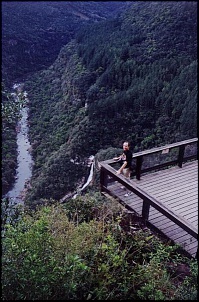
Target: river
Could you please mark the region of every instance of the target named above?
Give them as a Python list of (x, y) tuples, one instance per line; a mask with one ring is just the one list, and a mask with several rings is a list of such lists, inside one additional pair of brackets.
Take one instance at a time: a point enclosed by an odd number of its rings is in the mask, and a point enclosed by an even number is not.
[[(24, 200), (26, 188), (29, 184), (32, 174), (33, 159), (30, 153), (31, 145), (29, 141), (28, 134), (29, 127), (28, 124), (28, 106), (26, 106), (21, 109), (21, 114), (22, 116), (17, 126), (17, 148), (18, 154), (17, 161), (16, 180), (12, 189), (4, 196), (9, 198), (9, 205), (19, 205), (17, 204), (24, 205)], [(89, 185), (92, 180), (94, 171), (94, 157), (95, 156), (91, 155), (88, 160), (89, 161), (90, 171), (87, 181), (83, 186), (83, 187), (79, 189), (79, 193), (85, 189)], [(22, 91), (23, 84), (16, 84), (12, 88), (17, 91), (23, 93), (26, 97), (27, 93)], [(68, 194), (60, 200), (63, 201), (67, 198)], [(73, 198), (77, 197), (78, 193), (73, 194)]]
[[(13, 187), (6, 195), (9, 199), (9, 201), (10, 205), (19, 204), (24, 205), (24, 198), (23, 198), (25, 186), (27, 185), (32, 175), (32, 168), (33, 162), (32, 157), (30, 153), (30, 149), (31, 147), (28, 136), (28, 108), (26, 105), (25, 107), (21, 109), (21, 114), (22, 116), (18, 123), (17, 128), (17, 150), (18, 152), (17, 161), (16, 180)], [(16, 85), (12, 88), (17, 89), (20, 87)]]

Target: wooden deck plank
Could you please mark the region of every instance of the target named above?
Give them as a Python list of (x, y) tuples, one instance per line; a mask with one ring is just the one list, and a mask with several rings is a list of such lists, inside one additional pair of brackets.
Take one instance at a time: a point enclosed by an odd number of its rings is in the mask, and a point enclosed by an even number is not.
[[(174, 208), (181, 204), (181, 206), (182, 208), (187, 207), (188, 209), (189, 205), (190, 205), (196, 209), (197, 212), (196, 198), (197, 199), (198, 197), (196, 193), (195, 192), (194, 196), (191, 196), (189, 200), (189, 196), (186, 196), (188, 197), (184, 199), (183, 196), (179, 195), (180, 196), (174, 199), (170, 198), (168, 199), (170, 200), (159, 198), (160, 202), (161, 202), (171, 208)], [(195, 199), (195, 203), (194, 201)]]
[(177, 206), (173, 208), (180, 214), (183, 213), (184, 216), (184, 211), (186, 208), (186, 215), (193, 214), (194, 214), (194, 217), (196, 217), (198, 209), (198, 207), (196, 206), (193, 207), (193, 204), (189, 204), (188, 206), (185, 204), (183, 204), (180, 208), (180, 206), (179, 204), (177, 208)]
[[(173, 167), (152, 173), (141, 175), (141, 180), (132, 179), (131, 181), (145, 191), (149, 195), (154, 197), (166, 206), (170, 207), (178, 215), (186, 219), (196, 227), (198, 226), (198, 161), (193, 161), (183, 164), (182, 168), (177, 167)], [(198, 241), (185, 231), (153, 207), (150, 207), (149, 218), (149, 222), (171, 239), (182, 246), (186, 251), (190, 251), (193, 258), (196, 254)], [(109, 189), (113, 189), (119, 200), (140, 215), (142, 214), (142, 208), (143, 202), (141, 198), (133, 194), (125, 198), (124, 194), (130, 191), (120, 189), (121, 184), (116, 183), (109, 186)]]
[[(161, 224), (165, 224), (167, 223), (167, 219), (162, 213), (160, 216), (160, 212), (158, 216), (157, 214), (154, 218), (151, 214), (151, 216), (149, 216), (149, 221), (155, 224), (157, 223), (161, 225)], [(174, 222), (171, 223), (175, 224)]]
[(186, 247), (187, 251), (191, 254), (194, 253), (197, 248), (198, 244), (198, 242), (196, 241), (192, 243), (191, 243)]
[[(182, 173), (181, 170), (177, 173), (181, 172), (181, 175), (176, 179), (177, 174), (170, 174), (170, 177), (168, 178), (168, 175), (166, 176), (168, 179), (166, 180), (167, 182), (168, 187), (174, 187), (178, 185), (181, 185), (181, 181), (184, 179), (187, 179), (191, 177), (193, 181), (196, 181), (197, 179), (196, 177), (192, 178), (192, 177), (197, 175), (197, 171), (196, 170), (195, 174), (191, 171), (190, 171), (186, 173)], [(146, 188), (150, 188), (149, 187), (154, 184), (154, 180), (156, 180), (156, 185), (157, 187), (161, 187), (165, 183), (165, 175), (164, 173), (164, 177), (160, 177), (160, 173), (158, 176), (158, 174), (152, 179), (144, 179), (144, 176), (140, 179), (140, 181), (133, 179), (137, 184), (139, 184), (144, 180), (142, 185)], [(175, 180), (175, 182), (172, 181)], [(159, 173), (161, 172), (160, 170)]]
[(179, 203), (179, 198), (182, 202), (182, 198), (186, 201), (187, 199), (191, 201), (194, 200), (194, 201), (196, 200), (196, 196), (197, 192), (195, 190), (190, 192), (188, 190), (185, 194), (184, 193), (182, 197), (181, 194), (179, 194), (175, 196), (170, 197), (172, 198), (167, 197), (169, 196), (161, 197), (161, 201), (164, 202), (166, 201), (168, 205), (171, 204), (175, 204), (176, 202)]
[[(164, 176), (169, 174), (167, 172), (172, 173), (173, 176), (179, 175), (179, 172), (183, 177), (183, 175), (193, 173), (191, 174), (197, 173), (197, 168), (196, 166), (192, 166), (192, 162), (188, 162), (190, 163), (185, 163), (182, 168), (180, 168), (177, 166), (172, 167), (156, 171), (155, 172), (145, 173), (142, 175), (141, 176), (141, 180), (144, 176), (145, 182), (146, 180), (148, 184), (149, 183), (151, 182), (151, 178), (150, 177), (152, 173), (153, 175), (153, 177), (158, 177), (159, 182), (164, 181)], [(170, 182), (169, 179), (168, 181)]]
[[(156, 187), (158, 188), (163, 185), (163, 187), (165, 186), (165, 182), (167, 183), (167, 187), (170, 188), (175, 187), (182, 187), (182, 181), (187, 181), (188, 178), (189, 182), (194, 181), (198, 181), (198, 178), (197, 171), (196, 169), (194, 173), (190, 171), (189, 173), (183, 173), (181, 172), (183, 168), (182, 167), (179, 171), (178, 169), (178, 175), (177, 173), (173, 174), (172, 171), (166, 170), (167, 173), (164, 172), (166, 171), (160, 171), (154, 176), (151, 172), (150, 175), (150, 180), (149, 178), (145, 179), (145, 176), (142, 176), (140, 180), (140, 181), (133, 179), (133, 181), (139, 185), (142, 185), (144, 189), (145, 188), (150, 189), (151, 185), (154, 187), (154, 182), (156, 182)], [(161, 176), (161, 172), (164, 174), (162, 175)], [(149, 175), (146, 176), (149, 177)]]
[[(182, 195), (188, 191), (190, 191), (194, 190), (195, 193), (197, 193), (196, 186), (197, 188), (197, 182), (193, 183), (195, 184), (190, 183), (192, 184), (188, 183), (184, 184), (184, 186), (180, 187), (175, 187), (170, 189), (169, 187), (167, 188), (165, 188), (165, 185), (160, 188), (152, 187), (154, 188), (150, 187), (147, 191), (151, 193), (150, 194), (157, 198), (160, 198), (164, 196), (168, 198), (167, 199), (177, 194), (178, 194)], [(144, 189), (147, 190), (146, 189), (143, 185), (143, 189)]]
[(182, 206), (178, 205), (180, 204), (172, 206), (173, 209), (180, 214), (184, 215), (185, 213), (188, 214), (191, 212), (194, 213), (194, 211), (197, 215), (198, 208), (197, 205), (193, 204), (188, 204), (188, 205), (184, 203), (185, 204), (180, 205)]
[(187, 220), (191, 220), (191, 219), (196, 217), (196, 213), (195, 212), (193, 213), (194, 212), (188, 214), (187, 212), (187, 214), (183, 214), (184, 216), (184, 218), (185, 216)]
[[(178, 244), (182, 247), (189, 253), (190, 253), (194, 258), (197, 250), (198, 243), (197, 239), (194, 238), (183, 230), (178, 226), (170, 221), (170, 223), (168, 222), (166, 222), (170, 224), (170, 226), (169, 228), (167, 224), (163, 224), (163, 227), (160, 226), (160, 225), (152, 223), (155, 227), (159, 229), (169, 238), (173, 241)], [(190, 252), (191, 248), (192, 249), (191, 254)], [(169, 219), (164, 219), (167, 220)]]
[[(172, 238), (174, 241), (179, 240), (179, 238), (183, 237), (183, 240), (186, 242), (191, 243), (193, 241), (193, 237), (190, 237), (190, 235), (184, 231), (185, 232), (179, 232), (173, 235)], [(170, 235), (170, 233), (167, 234)]]
[[(165, 169), (160, 170), (155, 172), (153, 172), (146, 174), (141, 175), (140, 181), (135, 179), (135, 181), (139, 183), (143, 178), (145, 182), (148, 183), (152, 182), (153, 184), (153, 180), (156, 176), (159, 182), (163, 181), (164, 183), (165, 179), (165, 175), (171, 174), (175, 177), (176, 176), (180, 177), (180, 175), (185, 175), (190, 172), (189, 171), (193, 174), (195, 173), (197, 174), (198, 169), (197, 165), (193, 166), (193, 162), (188, 162), (184, 164), (183, 164), (182, 168), (180, 168), (177, 166), (172, 167)], [(153, 179), (151, 179), (151, 175), (153, 175)], [(168, 180), (167, 178), (168, 182), (170, 182), (169, 178)]]
[(198, 227), (198, 216), (196, 216), (192, 219), (192, 223), (195, 223), (196, 227)]

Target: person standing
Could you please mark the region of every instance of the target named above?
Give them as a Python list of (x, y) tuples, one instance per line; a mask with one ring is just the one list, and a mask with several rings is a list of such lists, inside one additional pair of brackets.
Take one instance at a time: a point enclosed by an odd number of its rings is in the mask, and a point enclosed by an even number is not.
[(123, 144), (123, 153), (119, 157), (115, 157), (112, 159), (117, 160), (118, 160), (122, 162), (122, 164), (118, 171), (117, 170), (116, 174), (123, 174), (125, 177), (130, 179), (131, 170), (132, 158), (132, 153), (130, 149), (130, 145), (128, 141), (125, 141)]

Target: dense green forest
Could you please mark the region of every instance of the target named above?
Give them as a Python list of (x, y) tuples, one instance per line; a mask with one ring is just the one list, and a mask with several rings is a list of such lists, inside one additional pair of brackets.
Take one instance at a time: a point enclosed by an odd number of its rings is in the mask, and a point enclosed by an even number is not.
[(44, 2), (32, 2), (2, 1), (2, 79), (3, 83), (2, 92), (3, 97), (2, 104), (3, 120), (2, 143), (3, 148), (2, 155), (2, 191), (3, 195), (8, 192), (15, 180), (17, 163), (16, 136), (15, 126), (17, 122), (16, 117), (11, 119), (10, 113), (4, 103), (13, 104), (12, 107), (16, 109), (15, 102), (12, 96), (13, 91), (12, 87), (14, 83), (23, 81), (29, 75), (33, 75), (36, 71), (41, 70), (51, 65), (57, 57), (62, 46), (71, 40), (74, 36), (78, 29), (87, 24), (113, 18), (128, 6), (128, 2), (116, 2), (112, 1), (106, 2), (79, 1), (73, 2), (69, 1), (57, 2), (50, 1)]
[(26, 74), (30, 74), (50, 66), (54, 61), (59, 53), (61, 47), (68, 43), (74, 36), (77, 30), (86, 24), (89, 24), (112, 18), (125, 8), (127, 1), (119, 2), (109, 1), (107, 2), (79, 1), (10, 1), (2, 1), (2, 76), (7, 86), (14, 81), (25, 78)]
[(30, 203), (38, 199), (51, 197), (59, 200), (69, 189), (73, 190), (85, 171), (85, 161), (91, 154), (95, 155), (101, 150), (112, 147), (120, 148), (124, 139), (131, 141), (134, 152), (190, 138), (197, 136), (197, 33), (196, 2), (164, 2), (135, 2), (127, 11), (113, 20), (105, 21), (87, 26), (80, 30), (74, 39), (62, 48), (56, 61), (46, 70), (36, 73), (26, 81), (25, 86), (31, 99), (29, 120), (30, 124), (30, 137), (33, 149), (32, 153), (35, 161), (32, 184), (33, 188), (28, 197)]
[(9, 87), (16, 81), (23, 81), (23, 88), (28, 94), (29, 118), (29, 133), (34, 163), (31, 185), (26, 195), (24, 208), (10, 208), (8, 199), (2, 200), (2, 300), (9, 300), (152, 300), (197, 300), (198, 290), (197, 276), (198, 272), (197, 259), (190, 258), (176, 245), (147, 228), (143, 220), (128, 212), (115, 200), (110, 200), (101, 194), (99, 188), (99, 171), (95, 169), (93, 183), (85, 192), (74, 199), (68, 198), (66, 204), (59, 201), (66, 194), (76, 192), (89, 173), (88, 158), (93, 154), (96, 160), (109, 159), (119, 153), (124, 140), (129, 140), (134, 152), (179, 141), (197, 136), (197, 2), (179, 1), (132, 1), (117, 2), (113, 1), (7, 2), (3, 4), (3, 18), (2, 53), (3, 98), (2, 107), (2, 191), (6, 194), (13, 179), (17, 163), (16, 126), (24, 100), (14, 100)]

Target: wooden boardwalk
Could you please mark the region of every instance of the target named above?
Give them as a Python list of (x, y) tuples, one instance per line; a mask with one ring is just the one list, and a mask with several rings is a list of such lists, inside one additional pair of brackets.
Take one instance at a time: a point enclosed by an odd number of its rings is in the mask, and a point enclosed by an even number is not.
[[(183, 164), (182, 169), (177, 166), (151, 173), (146, 174), (142, 174), (140, 180), (134, 178), (130, 181), (149, 195), (155, 198), (166, 206), (167, 208), (172, 210), (178, 217), (182, 217), (192, 224), (194, 228), (198, 229), (198, 161), (192, 161)], [(197, 252), (198, 240), (190, 235), (180, 227), (154, 208), (150, 207), (149, 217), (148, 222), (157, 229), (173, 241), (178, 244), (193, 257), (195, 257)], [(143, 200), (132, 192), (130, 196), (124, 196), (130, 191), (121, 188), (121, 184), (117, 181), (112, 183), (108, 184), (108, 188), (112, 194), (117, 197), (124, 206), (142, 216), (142, 210)]]

